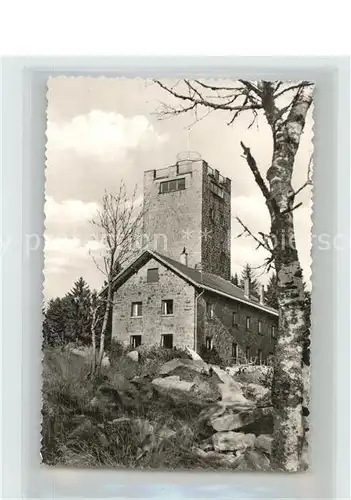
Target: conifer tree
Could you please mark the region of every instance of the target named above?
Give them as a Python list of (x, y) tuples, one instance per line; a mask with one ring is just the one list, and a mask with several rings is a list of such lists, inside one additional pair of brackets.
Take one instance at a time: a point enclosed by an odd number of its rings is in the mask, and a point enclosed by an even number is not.
[(92, 319), (91, 304), (91, 292), (89, 286), (81, 276), (75, 283), (71, 291), (67, 294), (66, 298), (70, 302), (69, 315), (67, 318), (67, 328), (70, 338), (76, 339), (85, 344), (90, 344), (91, 340), (91, 323)]
[(278, 310), (278, 292), (277, 281), (277, 277), (276, 273), (273, 273), (270, 277), (265, 294), (265, 303), (269, 306), (277, 310)]
[(239, 280), (238, 275), (236, 272), (234, 276), (232, 276), (231, 281), (234, 285), (239, 286)]
[(58, 298), (60, 297), (50, 300), (46, 309), (44, 312), (45, 315), (43, 325), (44, 344), (53, 346), (56, 345), (62, 345), (72, 340), (73, 339), (68, 328), (68, 319), (71, 314), (71, 302), (66, 298)]
[(249, 290), (250, 296), (259, 297), (259, 288), (260, 284), (256, 277), (254, 272), (249, 264), (247, 263), (244, 268), (241, 275), (240, 286), (243, 290), (244, 288), (244, 282), (247, 278), (249, 281)]

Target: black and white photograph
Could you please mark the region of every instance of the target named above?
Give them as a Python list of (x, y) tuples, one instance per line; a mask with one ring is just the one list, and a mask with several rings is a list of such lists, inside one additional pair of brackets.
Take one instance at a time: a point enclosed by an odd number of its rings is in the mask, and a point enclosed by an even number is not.
[(160, 79), (51, 76), (47, 83), (47, 105), (45, 187), (45, 248), (42, 353), (42, 410), (41, 461), (48, 466), (89, 468), (293, 472), (309, 470), (311, 309), (312, 279), (311, 271), (313, 168), (313, 81), (251, 81), (239, 79)]

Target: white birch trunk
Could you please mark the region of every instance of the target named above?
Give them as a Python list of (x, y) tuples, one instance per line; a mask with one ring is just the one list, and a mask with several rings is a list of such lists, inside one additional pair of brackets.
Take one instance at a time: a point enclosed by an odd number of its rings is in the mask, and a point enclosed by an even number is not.
[(308, 332), (304, 314), (304, 292), (302, 271), (296, 247), (292, 208), (294, 203), (293, 191), (291, 183), (294, 162), (307, 112), (312, 102), (312, 94), (310, 90), (302, 90), (292, 107), (288, 117), (280, 126), (279, 121), (275, 124), (273, 157), (271, 166), (267, 173), (271, 194), (279, 209), (279, 215), (272, 217), (271, 233), (276, 240), (275, 255), (275, 262), (278, 280), (279, 326), (274, 364), (272, 399), (274, 410), (274, 431), (272, 453), (272, 468), (288, 471), (297, 471), (301, 469), (301, 459), (304, 435), (303, 406), (308, 405), (308, 384), (309, 372), (303, 361), (303, 349)]

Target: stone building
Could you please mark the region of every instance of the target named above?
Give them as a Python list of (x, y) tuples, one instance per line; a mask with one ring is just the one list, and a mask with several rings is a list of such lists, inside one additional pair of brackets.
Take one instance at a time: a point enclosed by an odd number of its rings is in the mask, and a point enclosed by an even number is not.
[(215, 349), (227, 363), (236, 363), (249, 359), (264, 362), (273, 351), (276, 335), (278, 312), (263, 303), (263, 291), (260, 300), (250, 297), (248, 282), (243, 290), (230, 282), (231, 237), (231, 180), (223, 177), (200, 158), (192, 158), (159, 170), (150, 170), (144, 173), (144, 199), (145, 209), (144, 222), (145, 248), (139, 256), (114, 279), (114, 301), (112, 319), (112, 339), (136, 347), (142, 344), (160, 344), (166, 347), (188, 347), (198, 352), (204, 348)]

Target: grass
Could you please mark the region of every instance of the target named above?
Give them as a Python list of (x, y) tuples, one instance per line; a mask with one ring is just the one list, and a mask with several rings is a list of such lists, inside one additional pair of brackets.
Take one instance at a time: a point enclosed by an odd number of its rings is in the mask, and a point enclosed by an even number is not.
[[(208, 463), (194, 453), (192, 448), (211, 435), (197, 419), (201, 409), (191, 396), (181, 395), (176, 401), (166, 394), (150, 397), (139, 391), (137, 396), (121, 397), (126, 400), (122, 408), (107, 408), (92, 407), (91, 403), (102, 380), (89, 379), (89, 363), (82, 358), (57, 348), (49, 348), (44, 351), (43, 368), (43, 394), (42, 457), (44, 463), (51, 465), (90, 467), (190, 468), (218, 468), (221, 464)], [(103, 381), (112, 387), (124, 377), (129, 380), (149, 374), (154, 376), (162, 364), (173, 357), (186, 357), (185, 353), (160, 349), (144, 353), (140, 363), (133, 362), (122, 351), (112, 353), (110, 367), (104, 370)], [(173, 435), (163, 440), (157, 438), (165, 429)], [(129, 420), (113, 423), (113, 419), (124, 418)], [(151, 384), (146, 381), (144, 389), (152, 389)], [(145, 431), (145, 425), (149, 428), (149, 432)]]

